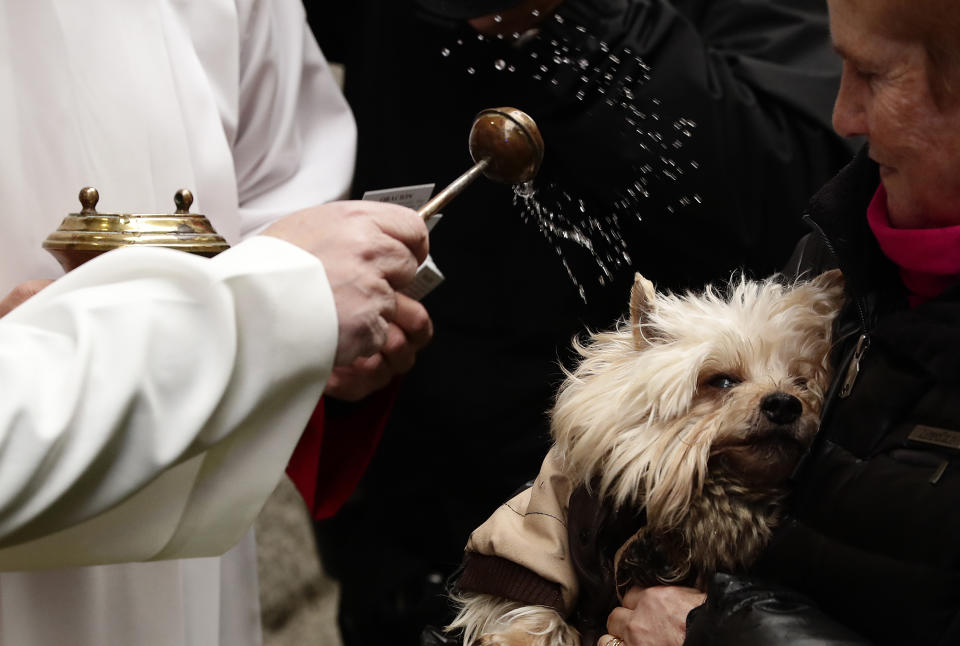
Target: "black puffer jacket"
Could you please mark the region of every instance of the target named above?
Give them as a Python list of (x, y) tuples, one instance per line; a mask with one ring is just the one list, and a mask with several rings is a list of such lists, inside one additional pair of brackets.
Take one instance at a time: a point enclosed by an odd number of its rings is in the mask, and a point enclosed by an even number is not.
[[(875, 165), (863, 153), (815, 197), (807, 219), (816, 231), (798, 247), (793, 268), (816, 273), (837, 262), (845, 275), (850, 301), (839, 318), (838, 373), (814, 449), (798, 473), (790, 523), (783, 527), (756, 567), (752, 580), (721, 576), (713, 583), (706, 606), (689, 615), (687, 645), (859, 644), (960, 645), (960, 309), (960, 284), (921, 306), (909, 308), (896, 268), (883, 257), (865, 219), (866, 207), (879, 182)], [(759, 581), (772, 581), (791, 590), (775, 589)]]

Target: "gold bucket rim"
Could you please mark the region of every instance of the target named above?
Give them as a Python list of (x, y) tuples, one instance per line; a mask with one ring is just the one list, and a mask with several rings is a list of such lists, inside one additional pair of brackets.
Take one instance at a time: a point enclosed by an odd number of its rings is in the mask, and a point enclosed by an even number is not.
[(194, 198), (188, 189), (179, 189), (173, 198), (177, 209), (175, 213), (101, 213), (94, 210), (100, 195), (95, 188), (85, 187), (80, 192), (81, 212), (66, 215), (58, 229), (49, 235), (42, 245), (44, 249), (52, 251), (104, 251), (131, 245), (165, 247), (182, 250), (201, 255), (215, 255), (229, 248), (229, 244), (214, 229), (208, 218), (200, 213), (188, 213)]

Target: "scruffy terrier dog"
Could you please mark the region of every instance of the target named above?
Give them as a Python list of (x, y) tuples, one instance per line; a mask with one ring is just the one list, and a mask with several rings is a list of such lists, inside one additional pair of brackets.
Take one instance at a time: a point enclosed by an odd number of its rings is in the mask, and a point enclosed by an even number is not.
[[(600, 623), (631, 585), (682, 584), (704, 588), (713, 572), (738, 572), (752, 563), (778, 523), (786, 482), (813, 438), (830, 375), (831, 323), (843, 299), (842, 277), (834, 270), (808, 282), (786, 285), (776, 280), (734, 280), (723, 293), (709, 286), (702, 294), (657, 294), (651, 283), (638, 274), (631, 294), (630, 317), (615, 330), (593, 334), (586, 343), (574, 343), (583, 360), (562, 385), (551, 417), (554, 445), (535, 484), (503, 506), (471, 536), (456, 598), (461, 610), (449, 629), (461, 629), (467, 646), (580, 646), (583, 609), (593, 604)], [(610, 604), (596, 609), (595, 579), (603, 569), (581, 553), (583, 549), (606, 550), (612, 575), (608, 577)], [(591, 500), (611, 513), (589, 515), (576, 534), (574, 507)], [(613, 517), (633, 523), (627, 532), (608, 532)], [(608, 542), (582, 541), (584, 526)]]

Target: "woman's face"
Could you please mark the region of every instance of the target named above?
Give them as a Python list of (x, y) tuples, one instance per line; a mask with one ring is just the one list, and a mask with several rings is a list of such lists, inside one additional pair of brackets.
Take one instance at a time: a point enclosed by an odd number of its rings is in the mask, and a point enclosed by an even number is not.
[(923, 44), (887, 37), (880, 21), (890, 18), (879, 15), (875, 0), (828, 0), (833, 42), (843, 61), (843, 75), (833, 114), (833, 127), (843, 136), (864, 135), (870, 142), (870, 157), (880, 165), (880, 175), (888, 196), (888, 208), (892, 225), (901, 228), (925, 228), (960, 224), (960, 101), (950, 101), (950, 106), (938, 106), (934, 99), (928, 77), (928, 60)]

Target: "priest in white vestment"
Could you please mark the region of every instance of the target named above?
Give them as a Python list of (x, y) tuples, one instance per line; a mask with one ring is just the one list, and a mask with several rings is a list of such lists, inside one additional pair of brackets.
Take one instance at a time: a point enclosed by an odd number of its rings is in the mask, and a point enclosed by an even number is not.
[[(253, 537), (248, 527), (277, 481), (333, 367), (338, 341), (337, 310), (327, 271), (314, 255), (276, 237), (258, 236), (211, 260), (157, 249), (118, 250), (95, 259), (0, 319), (0, 376), (5, 399), (0, 406), (0, 499), (0, 644), (14, 646), (252, 646), (261, 643)], [(345, 195), (352, 172), (355, 138), (354, 121), (308, 29), (298, 0), (8, 0), (0, 6), (0, 193), (3, 203), (0, 251), (0, 295), (26, 280), (58, 277), (61, 269), (39, 245), (67, 213), (77, 210), (76, 193), (84, 185), (99, 188), (101, 212), (161, 212), (169, 210), (174, 190), (188, 186), (218, 232), (235, 245), (283, 216)], [(31, 364), (9, 369), (23, 356), (35, 357)], [(40, 404), (14, 409), (17, 398)]]

